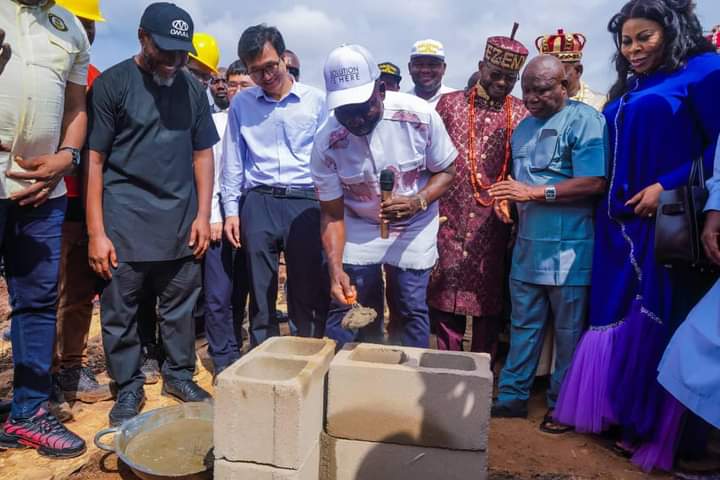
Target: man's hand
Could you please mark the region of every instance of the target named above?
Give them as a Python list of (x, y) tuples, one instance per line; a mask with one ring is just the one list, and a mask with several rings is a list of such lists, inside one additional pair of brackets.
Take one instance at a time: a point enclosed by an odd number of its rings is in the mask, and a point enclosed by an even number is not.
[(653, 217), (657, 210), (659, 203), (660, 195), (664, 189), (660, 183), (655, 183), (639, 192), (628, 201), (624, 206), (635, 206), (634, 212), (637, 216), (649, 218)]
[(421, 208), (421, 201), (418, 195), (412, 196), (396, 196), (387, 201), (381, 203), (380, 219), (391, 222), (396, 221), (400, 221), (408, 219), (415, 215)]
[(5, 34), (4, 30), (0, 29), (0, 75), (2, 74), (7, 64), (10, 59), (12, 54), (12, 50), (10, 45), (5, 43)]
[(498, 200), (493, 203), (493, 208), (496, 215), (504, 224), (510, 225), (514, 223), (511, 217), (510, 205), (509, 201), (505, 200)]
[(118, 264), (117, 256), (114, 246), (109, 238), (105, 234), (98, 236), (91, 236), (89, 240), (88, 249), (88, 257), (90, 266), (94, 272), (104, 279), (109, 281), (112, 277), (112, 268), (117, 268)]
[(52, 191), (62, 179), (73, 170), (72, 155), (69, 151), (63, 151), (55, 154), (45, 155), (29, 159), (24, 159), (20, 157), (15, 157), (16, 163), (26, 171), (7, 172), (5, 176), (18, 180), (35, 181), (32, 185), (12, 195), (11, 200), (18, 201), (21, 206), (30, 205), (37, 207), (46, 201)]
[(239, 216), (230, 216), (226, 218), (224, 228), (225, 235), (226, 237), (234, 248), (241, 248), (241, 232), (240, 221)]
[(350, 277), (345, 272), (342, 267), (330, 268), (331, 295), (339, 304), (346, 304), (354, 298), (357, 299), (357, 292), (355, 287), (351, 285)]
[(200, 218), (196, 218), (192, 223), (189, 243), (189, 247), (193, 249), (193, 254), (196, 260), (200, 260), (208, 249), (210, 240), (210, 225), (208, 220)]
[(210, 239), (211, 243), (217, 243), (221, 242), (223, 234), (223, 222), (214, 223), (210, 224)]
[(702, 235), (702, 241), (706, 254), (711, 261), (717, 265), (720, 265), (720, 248), (719, 244), (720, 234), (720, 211), (709, 211), (707, 215), (704, 228)]
[(515, 180), (509, 176), (508, 179), (494, 184), (489, 190), (489, 194), (497, 201), (509, 201), (522, 203), (536, 200), (544, 196), (544, 187), (540, 186), (531, 186)]

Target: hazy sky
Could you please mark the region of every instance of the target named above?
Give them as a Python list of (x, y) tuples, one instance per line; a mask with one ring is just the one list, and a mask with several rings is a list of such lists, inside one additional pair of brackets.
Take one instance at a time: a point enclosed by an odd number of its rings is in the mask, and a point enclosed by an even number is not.
[[(302, 81), (322, 88), (322, 66), (327, 55), (333, 48), (343, 43), (358, 43), (368, 48), (378, 62), (391, 61), (400, 66), (403, 74), (402, 90), (412, 87), (407, 67), (410, 49), (416, 40), (430, 37), (441, 41), (445, 44), (448, 66), (445, 83), (456, 88), (464, 86), (483, 52), (486, 38), (493, 35), (509, 35), (514, 21), (521, 25), (517, 36), (535, 55), (534, 42), (537, 36), (563, 28), (567, 31), (584, 33), (588, 39), (584, 59), (586, 80), (597, 90), (605, 90), (614, 79), (610, 61), (614, 48), (613, 41), (606, 29), (609, 20), (625, 1), (603, 0), (358, 0), (311, 0), (296, 2), (288, 0), (175, 0), (178, 5), (188, 10), (195, 22), (196, 31), (204, 31), (216, 36), (222, 47), (222, 64), (227, 65), (236, 58), (237, 42), (243, 30), (248, 26), (264, 22), (278, 27), (284, 36), (287, 46), (298, 53), (302, 66)], [(151, 0), (101, 0), (101, 8), (108, 22), (98, 25), (98, 33), (93, 50), (92, 62), (104, 69), (136, 53), (138, 49), (137, 28), (141, 14)], [(698, 12), (705, 30), (720, 22), (720, 0), (697, 0)]]

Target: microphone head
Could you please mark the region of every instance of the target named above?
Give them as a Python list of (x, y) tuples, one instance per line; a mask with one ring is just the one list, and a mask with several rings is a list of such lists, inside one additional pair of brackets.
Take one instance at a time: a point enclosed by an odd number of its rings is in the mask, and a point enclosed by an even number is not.
[(385, 169), (380, 172), (380, 187), (381, 191), (392, 191), (394, 187), (394, 178), (395, 176), (392, 170)]

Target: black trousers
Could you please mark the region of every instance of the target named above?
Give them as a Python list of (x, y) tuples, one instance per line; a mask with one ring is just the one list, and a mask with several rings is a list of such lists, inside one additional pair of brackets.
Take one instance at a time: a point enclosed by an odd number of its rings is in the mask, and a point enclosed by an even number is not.
[(241, 212), (241, 240), (246, 252), (247, 264), (250, 286), (250, 334), (251, 346), (256, 346), (268, 338), (279, 335), (279, 325), (275, 314), (277, 297), (279, 254), (283, 251), (286, 259), (288, 312), (297, 329), (299, 336), (322, 338), (330, 301), (328, 272), (323, 257), (320, 235), (320, 217), (319, 202), (304, 198), (293, 198), (250, 190), (247, 194)]
[(195, 365), (195, 330), (193, 312), (201, 287), (201, 267), (191, 256), (183, 259), (159, 262), (140, 262), (122, 263), (114, 270), (112, 279), (104, 288), (101, 297), (101, 318), (103, 341), (108, 372), (117, 383), (119, 390), (142, 388), (145, 378), (141, 371), (141, 341), (138, 329), (138, 306), (150, 296), (156, 297), (158, 301), (159, 329), (166, 357), (162, 369), (164, 379), (191, 380)]

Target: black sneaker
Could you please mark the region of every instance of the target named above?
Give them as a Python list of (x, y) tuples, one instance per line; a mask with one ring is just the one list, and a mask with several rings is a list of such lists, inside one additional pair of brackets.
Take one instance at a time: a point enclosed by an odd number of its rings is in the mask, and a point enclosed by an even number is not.
[(94, 373), (88, 366), (84, 367), (77, 367), (66, 369), (61, 369), (58, 375), (58, 379), (66, 399), (73, 401), (77, 400), (87, 403), (94, 403), (112, 399), (113, 395), (108, 384), (100, 384), (97, 380)]
[(86, 450), (86, 445), (83, 439), (70, 431), (53, 415), (46, 408), (41, 408), (32, 418), (21, 420), (7, 420), (0, 433), (0, 446), (7, 448), (32, 448), (37, 449), (40, 455), (58, 458), (72, 458), (83, 454)]
[(511, 405), (505, 404), (497, 403), (492, 406), (491, 411), (491, 418), (527, 418), (528, 414), (528, 410), (526, 405), (518, 404)]
[(66, 399), (57, 375), (53, 374), (52, 377), (52, 388), (48, 403), (48, 407), (51, 413), (59, 420), (64, 423), (73, 419), (72, 409)]
[(164, 396), (170, 396), (182, 402), (199, 402), (209, 400), (212, 398), (210, 394), (199, 386), (198, 384), (191, 380), (168, 380), (164, 380), (161, 394)]
[(145, 402), (145, 395), (144, 390), (142, 388), (135, 390), (128, 390), (119, 392), (115, 403), (109, 413), (109, 422), (111, 427), (120, 425), (127, 420), (133, 418), (139, 414)]
[(161, 377), (160, 362), (160, 347), (155, 345), (149, 345), (142, 348), (143, 362), (141, 368), (142, 373), (145, 375), (145, 384), (155, 384), (159, 382)]

